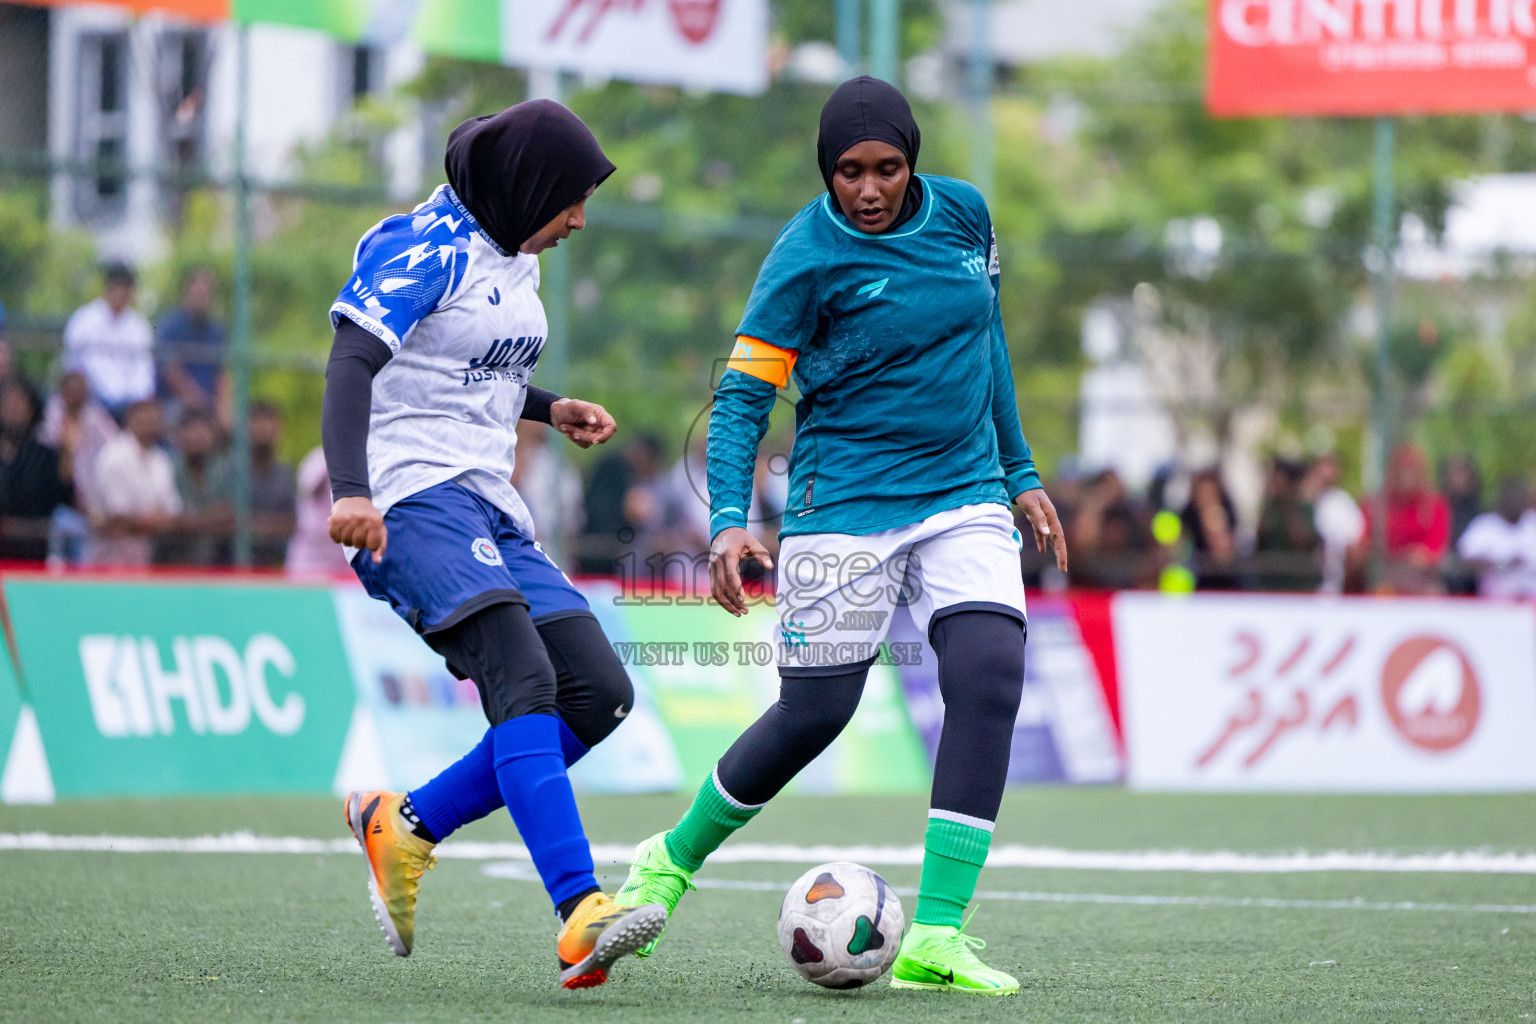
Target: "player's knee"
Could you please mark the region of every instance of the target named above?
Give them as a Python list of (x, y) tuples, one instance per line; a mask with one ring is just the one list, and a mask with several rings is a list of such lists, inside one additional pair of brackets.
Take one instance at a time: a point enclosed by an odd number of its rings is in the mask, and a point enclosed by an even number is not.
[(446, 630), (429, 635), (426, 639), (455, 669), (472, 679), (478, 687), (487, 719), (493, 728), (516, 717), (534, 714), (555, 715), (557, 688), (555, 669), (525, 606), (503, 603), (484, 608)]
[(934, 647), (939, 656), (940, 687), (947, 713), (973, 714), (986, 717), (1005, 717), (1011, 720), (1017, 713), (1023, 685), (1025, 632), (1022, 623), (998, 612), (957, 612), (939, 620), (933, 630)]
[(857, 708), (862, 689), (864, 671), (859, 671), (856, 680), (839, 676), (821, 677), (786, 677), (782, 680), (780, 707), (786, 729), (793, 741), (804, 748), (820, 751), (830, 744), (850, 722)]
[(577, 693), (568, 701), (569, 683), (561, 688), (557, 702), (561, 716), (576, 737), (589, 749), (604, 740), (626, 719), (634, 704), (634, 689), (627, 673), (610, 650), (608, 659), (597, 659), (580, 680)]

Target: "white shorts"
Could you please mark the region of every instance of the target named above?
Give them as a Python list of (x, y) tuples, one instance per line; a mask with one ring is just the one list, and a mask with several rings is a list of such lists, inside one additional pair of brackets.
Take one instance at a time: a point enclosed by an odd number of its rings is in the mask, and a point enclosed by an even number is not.
[(998, 504), (973, 504), (945, 511), (912, 524), (867, 535), (812, 534), (784, 537), (780, 550), (777, 601), (780, 623), (776, 646), (778, 666), (792, 674), (828, 674), (873, 660), (886, 635), (893, 609), (906, 603), (919, 630), (928, 637), (932, 621), (958, 611), (996, 611), (1027, 622), (1020, 561), (1022, 540), (1006, 507)]

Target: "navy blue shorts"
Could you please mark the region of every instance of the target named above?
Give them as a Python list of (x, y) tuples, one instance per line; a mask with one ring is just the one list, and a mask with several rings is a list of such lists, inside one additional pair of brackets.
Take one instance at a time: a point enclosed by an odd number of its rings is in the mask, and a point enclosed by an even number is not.
[(371, 551), (359, 551), (351, 565), (370, 596), (385, 601), (420, 634), (447, 629), (483, 608), (502, 603), (525, 605), (535, 623), (571, 616), (592, 614), (585, 599), (535, 542), (519, 533), (508, 515), (485, 499), (452, 481), (423, 490), (395, 504), (383, 517), (389, 533), (383, 562), (374, 563)]

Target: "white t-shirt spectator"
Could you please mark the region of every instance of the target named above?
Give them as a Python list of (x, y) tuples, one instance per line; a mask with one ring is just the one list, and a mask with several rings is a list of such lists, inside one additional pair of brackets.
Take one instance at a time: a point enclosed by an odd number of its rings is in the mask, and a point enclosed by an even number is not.
[[(143, 448), (132, 434), (125, 431), (104, 445), (97, 460), (95, 485), (92, 491), (92, 517), (104, 519), (116, 516), (180, 515), (183, 506), (176, 487), (171, 459), (161, 447)], [(98, 536), (93, 538), (88, 562), (99, 565), (145, 566), (151, 562), (152, 539), (144, 536)]]
[(1342, 593), (1348, 549), (1360, 540), (1365, 528), (1365, 517), (1356, 501), (1341, 488), (1335, 487), (1320, 494), (1314, 505), (1314, 524), (1323, 546), (1323, 581), (1320, 589), (1326, 593)]
[[(77, 506), (88, 511), (93, 506), (92, 493), (96, 480), (96, 464), (105, 445), (119, 433), (119, 429), (109, 413), (97, 401), (89, 400), (80, 410), (78, 417), (78, 438), (72, 454)], [(54, 395), (46, 402), (39, 438), (45, 444), (61, 450), (67, 446), (67, 413), (61, 396)]]
[(1486, 512), (1473, 518), (1457, 543), (1457, 552), (1463, 560), (1483, 562), (1488, 566), (1479, 574), (1479, 594), (1490, 597), (1536, 597), (1536, 511), (1526, 510), (1514, 524), (1495, 512)]
[(287, 572), (294, 575), (347, 573), (349, 567), (342, 547), (329, 537), (328, 520), (332, 505), (328, 472), (322, 448), (316, 447), (300, 462), (296, 474), (296, 508), (295, 529), (288, 545), (285, 565)]
[(81, 369), (89, 383), (93, 394), (110, 408), (119, 410), (130, 403), (152, 397), (155, 390), (154, 340), (151, 326), (144, 316), (131, 307), (115, 315), (104, 298), (99, 298), (75, 311), (67, 322), (64, 332), (64, 369)]

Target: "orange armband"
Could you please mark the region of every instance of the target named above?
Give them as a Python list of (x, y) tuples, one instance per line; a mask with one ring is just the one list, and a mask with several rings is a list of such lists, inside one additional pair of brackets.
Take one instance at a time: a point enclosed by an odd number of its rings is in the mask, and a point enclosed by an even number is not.
[(727, 369), (734, 369), (769, 383), (779, 388), (786, 387), (798, 355), (797, 351), (780, 348), (756, 338), (739, 334), (727, 363)]

